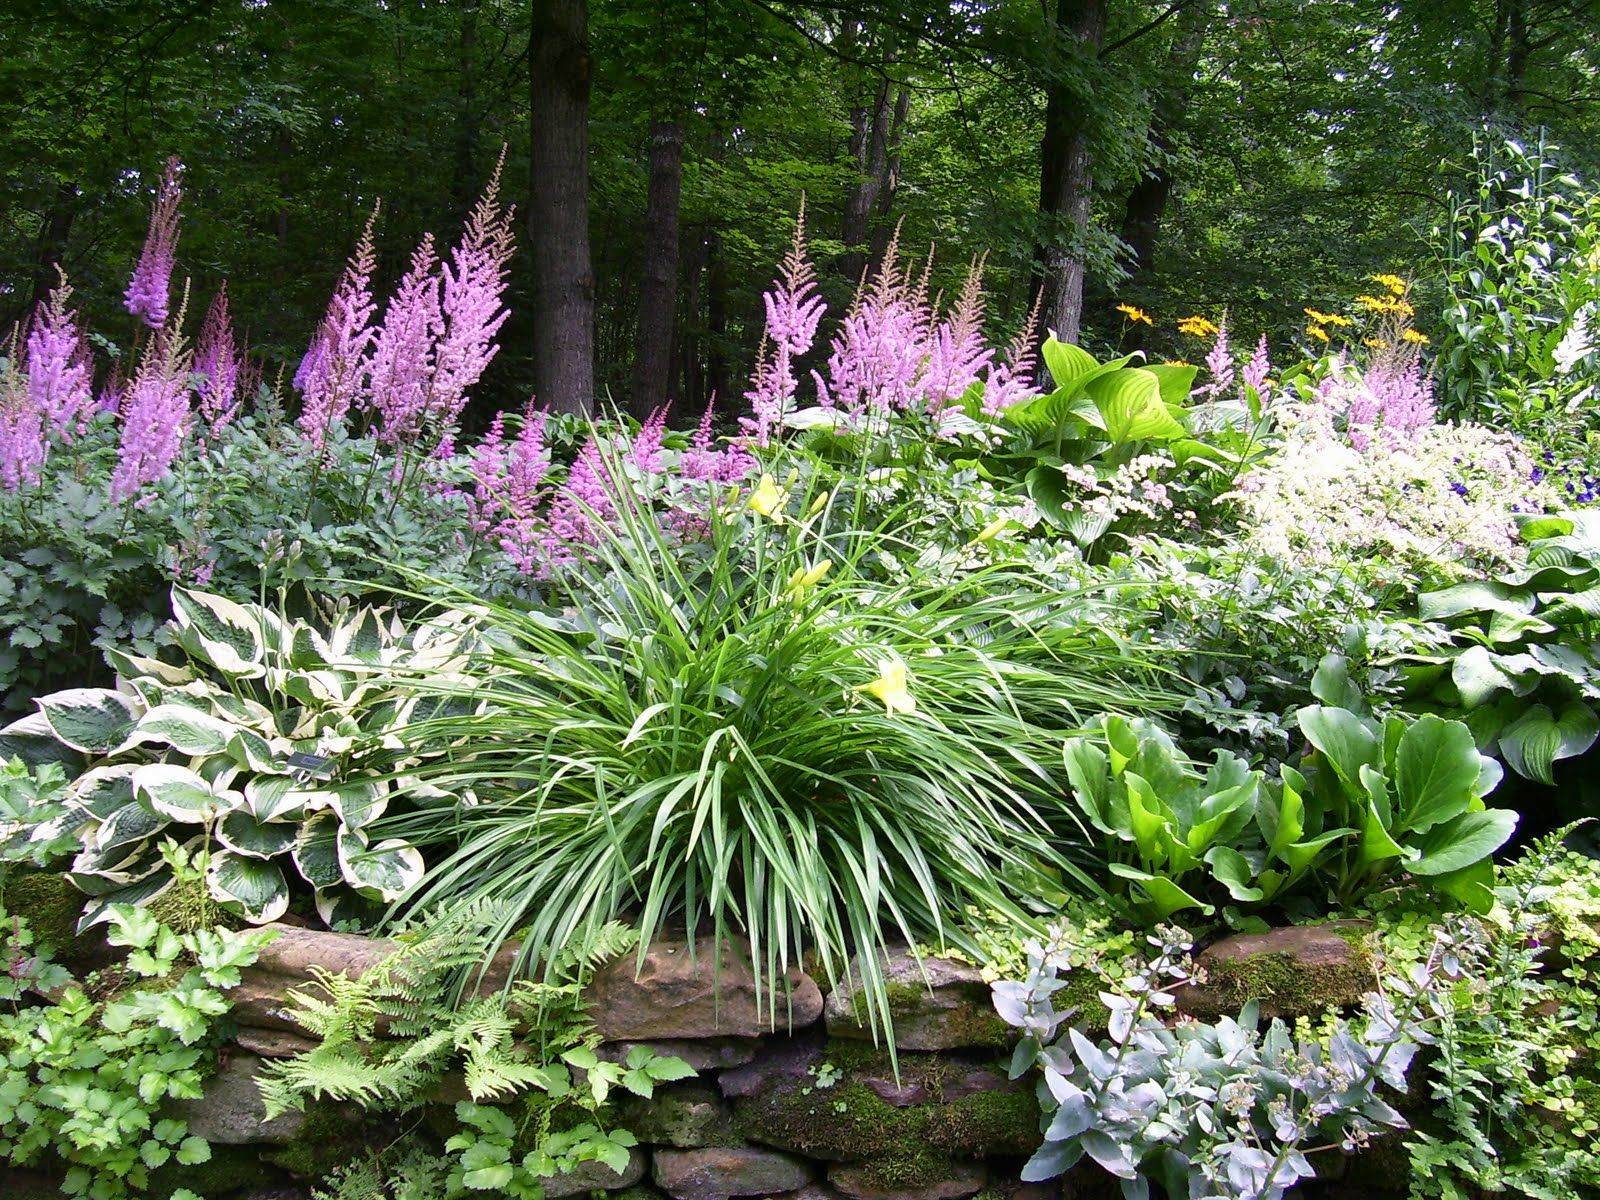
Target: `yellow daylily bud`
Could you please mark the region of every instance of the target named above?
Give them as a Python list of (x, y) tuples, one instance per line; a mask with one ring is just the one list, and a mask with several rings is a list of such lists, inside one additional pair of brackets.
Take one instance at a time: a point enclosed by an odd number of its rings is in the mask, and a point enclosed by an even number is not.
[(798, 568), (791, 574), (787, 586), (788, 593), (798, 596), (816, 585), (829, 573), (833, 564), (831, 558), (826, 558), (809, 568)]
[(990, 541), (996, 537), (1011, 523), (1011, 519), (1007, 517), (1001, 517), (990, 521), (972, 540), (971, 545)]
[(916, 702), (908, 687), (908, 674), (906, 666), (899, 657), (881, 660), (878, 665), (879, 677), (869, 683), (857, 686), (854, 690), (868, 693), (883, 703), (888, 715), (899, 713), (910, 714), (916, 712)]
[(807, 513), (808, 518), (814, 516), (821, 512), (828, 502), (831, 497), (831, 491), (824, 491), (814, 500)]
[(749, 508), (759, 514), (770, 518), (781, 514), (783, 503), (785, 499), (784, 493), (770, 474), (763, 474), (756, 487), (751, 493), (747, 502)]

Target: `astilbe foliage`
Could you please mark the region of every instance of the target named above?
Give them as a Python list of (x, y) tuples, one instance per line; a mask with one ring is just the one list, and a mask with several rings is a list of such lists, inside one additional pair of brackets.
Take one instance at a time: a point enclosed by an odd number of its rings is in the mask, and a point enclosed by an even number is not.
[(151, 211), (147, 233), (140, 256), (125, 293), (124, 302), (128, 312), (154, 330), (163, 329), (169, 316), (171, 279), (175, 262), (180, 215), (182, 162), (174, 155), (168, 159)]

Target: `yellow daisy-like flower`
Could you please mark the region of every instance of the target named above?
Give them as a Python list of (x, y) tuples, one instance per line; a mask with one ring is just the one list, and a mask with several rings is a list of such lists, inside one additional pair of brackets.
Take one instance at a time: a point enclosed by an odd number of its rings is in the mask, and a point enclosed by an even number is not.
[(1320, 325), (1330, 325), (1337, 328), (1350, 327), (1353, 323), (1350, 318), (1340, 314), (1326, 313), (1307, 307), (1302, 310), (1313, 323)]
[(1308, 336), (1327, 344), (1330, 340), (1328, 333), (1322, 327), (1315, 325), (1307, 325), (1306, 332)]
[(1402, 339), (1408, 343), (1421, 346), (1429, 344), (1430, 340), (1427, 336), (1416, 330), (1411, 328), (1406, 328), (1401, 335)]
[(785, 495), (771, 475), (764, 472), (746, 503), (749, 508), (760, 515), (781, 520)]
[(1375, 337), (1363, 338), (1363, 344), (1370, 348), (1380, 350), (1388, 349), (1390, 344), (1387, 340)]
[(1153, 326), (1153, 320), (1145, 311), (1135, 306), (1123, 303), (1117, 305), (1115, 310), (1123, 314), (1130, 322), (1140, 322)]
[(1176, 328), (1185, 335), (1201, 338), (1214, 337), (1219, 331), (1219, 327), (1213, 322), (1201, 315), (1194, 315), (1180, 319)]
[(1392, 310), (1393, 300), (1387, 297), (1379, 297), (1367, 294), (1362, 294), (1355, 297), (1354, 303), (1369, 311), (1376, 312), (1387, 312)]
[(898, 713), (911, 714), (916, 712), (916, 702), (908, 687), (908, 673), (905, 664), (897, 657), (882, 660), (878, 663), (879, 677), (869, 683), (857, 686), (854, 690), (871, 695), (883, 703), (887, 714), (892, 716)]
[(1388, 290), (1395, 297), (1403, 296), (1408, 289), (1407, 282), (1394, 274), (1381, 273), (1370, 276), (1371, 280), (1380, 284)]

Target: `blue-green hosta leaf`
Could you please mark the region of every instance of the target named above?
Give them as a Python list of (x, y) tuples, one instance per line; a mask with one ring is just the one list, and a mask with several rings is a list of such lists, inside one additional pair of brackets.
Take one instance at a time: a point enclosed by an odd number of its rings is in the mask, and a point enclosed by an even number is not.
[(1474, 644), (1457, 655), (1451, 667), (1451, 679), (1460, 694), (1462, 706), (1468, 709), (1475, 709), (1487, 702), (1497, 691), (1512, 688), (1514, 681), (1498, 659), (1484, 646)]
[(1541, 611), (1540, 617), (1554, 626), (1565, 626), (1592, 621), (1600, 616), (1600, 587), (1594, 587), (1565, 596), (1558, 602)]
[(139, 764), (123, 763), (92, 768), (74, 780), (65, 793), (66, 804), (102, 820), (134, 802), (132, 777)]
[(279, 867), (274, 863), (224, 850), (213, 853), (207, 875), (208, 889), (213, 897), (254, 924), (262, 924), (276, 920), (287, 910), (289, 895), (287, 883)]
[(244, 785), (245, 804), (258, 821), (273, 821), (288, 818), (300, 819), (309, 807), (319, 807), (310, 803), (311, 798), (322, 794), (303, 789), (288, 775), (256, 775)]
[(185, 755), (218, 755), (225, 752), (230, 741), (239, 731), (237, 726), (218, 717), (183, 704), (172, 703), (158, 706), (144, 714), (122, 748), (126, 749), (141, 744), (152, 743), (168, 745)]
[(1135, 440), (1168, 440), (1185, 436), (1184, 426), (1173, 416), (1162, 398), (1159, 379), (1145, 368), (1126, 368), (1094, 379), (1085, 385), (1085, 391), (1094, 401), (1104, 421), (1108, 437), (1115, 445)]
[(343, 882), (343, 873), (338, 850), (339, 821), (332, 813), (321, 813), (302, 825), (292, 849), (292, 858), (301, 876), (316, 889), (323, 890), (336, 888)]
[(1395, 753), (1394, 779), (1398, 828), (1421, 831), (1464, 812), (1476, 797), (1482, 762), (1470, 730), (1462, 723), (1426, 714), (1405, 730)]
[(1507, 809), (1487, 809), (1481, 811), (1464, 813), (1449, 821), (1439, 824), (1414, 840), (1414, 847), (1421, 855), (1408, 864), (1408, 870), (1415, 875), (1434, 876), (1460, 871), (1487, 859), (1510, 839), (1518, 821), (1518, 813)]
[(260, 821), (247, 810), (237, 809), (224, 814), (216, 829), (217, 839), (223, 846), (241, 855), (259, 858), (272, 858), (289, 850), (295, 841), (299, 830), (298, 824), (284, 821)]
[(169, 818), (141, 804), (130, 802), (101, 823), (95, 832), (95, 845), (100, 851), (109, 853), (120, 849), (139, 845), (169, 825)]
[(1579, 701), (1564, 706), (1558, 715), (1543, 703), (1532, 706), (1499, 732), (1499, 749), (1508, 764), (1522, 776), (1547, 784), (1553, 784), (1553, 763), (1581, 754), (1590, 748), (1600, 734), (1600, 721), (1589, 706)]
[(195, 771), (175, 764), (160, 763), (141, 766), (134, 773), (132, 782), (135, 795), (155, 811), (175, 821), (194, 824), (202, 824), (243, 803), (243, 797), (237, 793), (218, 788)]
[(1420, 594), (1417, 601), (1419, 612), (1424, 620), (1441, 621), (1465, 614), (1481, 613), (1530, 614), (1536, 605), (1532, 593), (1494, 581), (1476, 581), (1459, 584), (1440, 590)]
[(344, 880), (363, 895), (389, 902), (400, 899), (421, 881), (424, 871), (424, 862), (420, 852), (400, 839), (390, 839), (370, 847), (364, 835), (354, 830), (341, 830), (338, 839), (338, 856)]
[(109, 689), (81, 688), (59, 692), (39, 699), (37, 704), (51, 730), (62, 743), (78, 751), (95, 754), (107, 754), (118, 748), (130, 734), (144, 711), (144, 703), (138, 697)]
[(246, 606), (218, 595), (174, 587), (171, 605), (180, 628), (190, 634), (191, 648), (224, 674), (245, 678), (255, 677), (263, 672), (263, 633), (276, 634), (280, 623), (264, 610), (255, 606)]

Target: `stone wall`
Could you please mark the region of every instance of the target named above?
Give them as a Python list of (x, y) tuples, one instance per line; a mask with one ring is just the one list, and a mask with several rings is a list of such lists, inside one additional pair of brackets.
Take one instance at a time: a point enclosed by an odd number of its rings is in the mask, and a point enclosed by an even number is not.
[[(826, 996), (812, 977), (794, 970), (776, 995), (758, 994), (750, 969), (735, 950), (717, 961), (712, 943), (654, 945), (638, 970), (631, 954), (599, 970), (588, 990), (606, 1056), (619, 1059), (637, 1043), (683, 1058), (700, 1073), (692, 1080), (662, 1088), (651, 1102), (628, 1096), (618, 1104), (617, 1123), (637, 1134), (641, 1145), (620, 1175), (599, 1165), (549, 1181), (545, 1194), (554, 1198), (607, 1192), (609, 1200), (720, 1200), (733, 1197), (783, 1197), (793, 1200), (937, 1200), (1119, 1196), (1115, 1184), (1090, 1166), (1048, 1185), (1020, 1183), (1019, 1167), (1039, 1142), (1039, 1112), (1031, 1080), (1011, 1082), (1005, 1073), (1011, 1032), (995, 1015), (981, 974), (963, 963), (894, 954), (883, 964), (896, 1032), (898, 1067), (871, 1039), (858, 996), (846, 986)], [(286, 1013), (285, 994), (308, 981), (311, 966), (357, 974), (384, 956), (388, 945), (376, 939), (284, 926), (235, 994), (238, 1034), (203, 1099), (183, 1107), (191, 1128), (215, 1144), (207, 1200), (303, 1200), (313, 1177), (397, 1132), (365, 1124), (359, 1111), (330, 1106), (265, 1122), (254, 1080), (263, 1058), (292, 1054), (308, 1044)], [(1286, 1016), (1356, 999), (1372, 980), (1357, 928), (1322, 925), (1222, 941), (1205, 952), (1212, 982), (1182, 998), (1188, 1012), (1203, 1016), (1233, 1008), (1251, 995)], [(1332, 1183), (1316, 1191), (1382, 1197), (1371, 1176), (1333, 1153), (1325, 1165)], [(1094, 987), (1085, 979), (1082, 1015), (1092, 1020)]]

